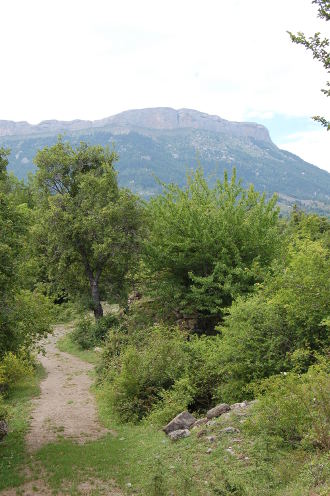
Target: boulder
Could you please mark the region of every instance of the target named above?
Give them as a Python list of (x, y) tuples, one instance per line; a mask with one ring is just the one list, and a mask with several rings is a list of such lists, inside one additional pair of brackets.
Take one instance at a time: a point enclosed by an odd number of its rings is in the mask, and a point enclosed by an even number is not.
[(225, 403), (221, 403), (216, 406), (208, 411), (207, 414), (207, 418), (210, 419), (217, 417), (218, 417), (224, 413), (228, 412), (230, 410), (230, 406), (229, 405)]
[(176, 430), (169, 432), (168, 436), (169, 436), (171, 440), (176, 441), (176, 440), (190, 436), (191, 432), (187, 429), (179, 429), (177, 430)]
[(8, 425), (6, 421), (4, 420), (0, 420), (0, 442), (8, 433)]
[(163, 431), (167, 434), (174, 431), (188, 429), (196, 422), (196, 418), (187, 411), (184, 411), (179, 414), (163, 428)]

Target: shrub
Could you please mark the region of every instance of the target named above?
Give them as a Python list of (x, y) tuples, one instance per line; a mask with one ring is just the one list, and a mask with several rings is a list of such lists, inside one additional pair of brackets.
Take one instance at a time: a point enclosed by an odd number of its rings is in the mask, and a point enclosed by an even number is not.
[(159, 394), (160, 400), (154, 404), (147, 419), (149, 421), (153, 424), (159, 426), (166, 424), (178, 414), (184, 410), (187, 410), (189, 405), (193, 400), (196, 392), (187, 377), (182, 377), (176, 381), (171, 389), (167, 390), (162, 390)]
[(86, 349), (90, 349), (102, 343), (105, 339), (106, 334), (111, 327), (118, 324), (118, 316), (110, 314), (101, 318), (96, 321), (91, 317), (85, 317), (79, 321), (74, 330), (72, 334), (72, 337), (75, 342), (78, 343), (81, 348)]
[(18, 354), (16, 355), (11, 352), (6, 353), (2, 359), (0, 365), (0, 387), (2, 390), (6, 390), (24, 378), (33, 374), (33, 362), (29, 356), (23, 350)]
[(85, 317), (79, 320), (74, 329), (72, 333), (72, 338), (81, 348), (86, 349), (91, 349), (94, 345), (94, 338), (93, 329), (94, 323), (92, 317)]
[(183, 374), (187, 365), (187, 356), (184, 346), (186, 337), (178, 328), (169, 328), (163, 325), (156, 325), (148, 331), (145, 346), (139, 349), (130, 345), (126, 347), (121, 359), (121, 366), (113, 380), (114, 408), (122, 420), (140, 420), (150, 412), (154, 404), (160, 399), (162, 391), (170, 388)]
[(292, 372), (275, 376), (262, 381), (255, 389), (259, 399), (252, 416), (246, 425), (248, 429), (263, 435), (267, 435), (276, 439), (281, 443), (288, 443), (292, 445), (300, 444), (305, 447), (315, 447), (326, 450), (330, 448), (330, 400), (329, 396), (330, 384), (329, 370), (326, 369), (325, 361), (310, 367), (307, 373), (300, 375)]

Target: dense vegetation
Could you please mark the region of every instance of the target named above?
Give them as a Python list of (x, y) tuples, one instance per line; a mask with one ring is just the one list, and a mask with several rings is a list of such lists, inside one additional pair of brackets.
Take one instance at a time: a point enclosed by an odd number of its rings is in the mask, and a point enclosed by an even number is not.
[[(8, 150), (0, 149), (0, 389), (9, 398), (12, 386), (35, 369), (34, 354), (42, 337), (49, 332), (51, 323), (70, 305), (78, 309), (83, 316), (76, 324), (72, 337), (84, 350), (102, 346), (102, 358), (98, 368), (98, 385), (106, 409), (110, 409), (119, 422), (139, 423), (154, 431), (185, 408), (199, 416), (218, 402), (232, 403), (248, 399), (259, 399), (245, 428), (248, 435), (267, 442), (268, 450), (285, 450), (310, 453), (315, 461), (329, 449), (329, 373), (327, 360), (329, 352), (329, 293), (330, 269), (329, 258), (330, 224), (328, 219), (294, 209), (288, 219), (280, 217), (275, 197), (269, 200), (252, 188), (245, 189), (234, 173), (209, 186), (201, 168), (188, 178), (185, 186), (163, 185), (162, 193), (144, 204), (129, 191), (118, 187), (114, 165), (116, 155), (101, 147), (82, 143), (75, 148), (61, 139), (53, 146), (44, 148), (36, 156), (37, 174), (27, 185), (7, 175)], [(103, 315), (102, 301), (119, 304), (119, 312)], [(241, 492), (225, 487), (213, 494), (247, 494), (240, 481)], [(9, 415), (4, 403), (0, 398), (0, 421)]]

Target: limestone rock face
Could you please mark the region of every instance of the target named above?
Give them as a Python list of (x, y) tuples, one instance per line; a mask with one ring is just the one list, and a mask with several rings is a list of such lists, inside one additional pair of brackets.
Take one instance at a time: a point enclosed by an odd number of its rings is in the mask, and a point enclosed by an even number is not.
[(196, 418), (187, 411), (184, 411), (179, 414), (163, 428), (163, 430), (167, 435), (171, 432), (184, 429), (188, 429), (196, 422)]
[(229, 405), (225, 403), (221, 403), (216, 406), (208, 411), (207, 414), (207, 418), (210, 419), (217, 417), (218, 417), (224, 413), (228, 412), (230, 410), (230, 406)]

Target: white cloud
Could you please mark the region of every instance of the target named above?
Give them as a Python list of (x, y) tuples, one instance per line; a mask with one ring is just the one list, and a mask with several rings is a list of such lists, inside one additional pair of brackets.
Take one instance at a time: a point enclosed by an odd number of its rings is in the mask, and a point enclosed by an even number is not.
[(329, 145), (330, 133), (325, 130), (321, 130), (317, 131), (311, 131), (295, 133), (288, 136), (286, 141), (280, 144), (279, 147), (300, 156), (302, 159), (330, 172), (330, 162)]
[(190, 107), (234, 120), (244, 120), (253, 117), (281, 114), (291, 116), (327, 115), (327, 99), (319, 92), (327, 78), (321, 67), (303, 48), (292, 44), (286, 30), (312, 32), (324, 30), (324, 21), (317, 19), (315, 6), (308, 0), (278, 0), (272, 3), (261, 0), (188, 0), (169, 0), (165, 1), (143, 0), (59, 0), (52, 2), (41, 0), (3, 0), (1, 12), (2, 21), (0, 33), (2, 72), (0, 94), (0, 118), (36, 122), (45, 119), (101, 118), (127, 109), (157, 106)]

